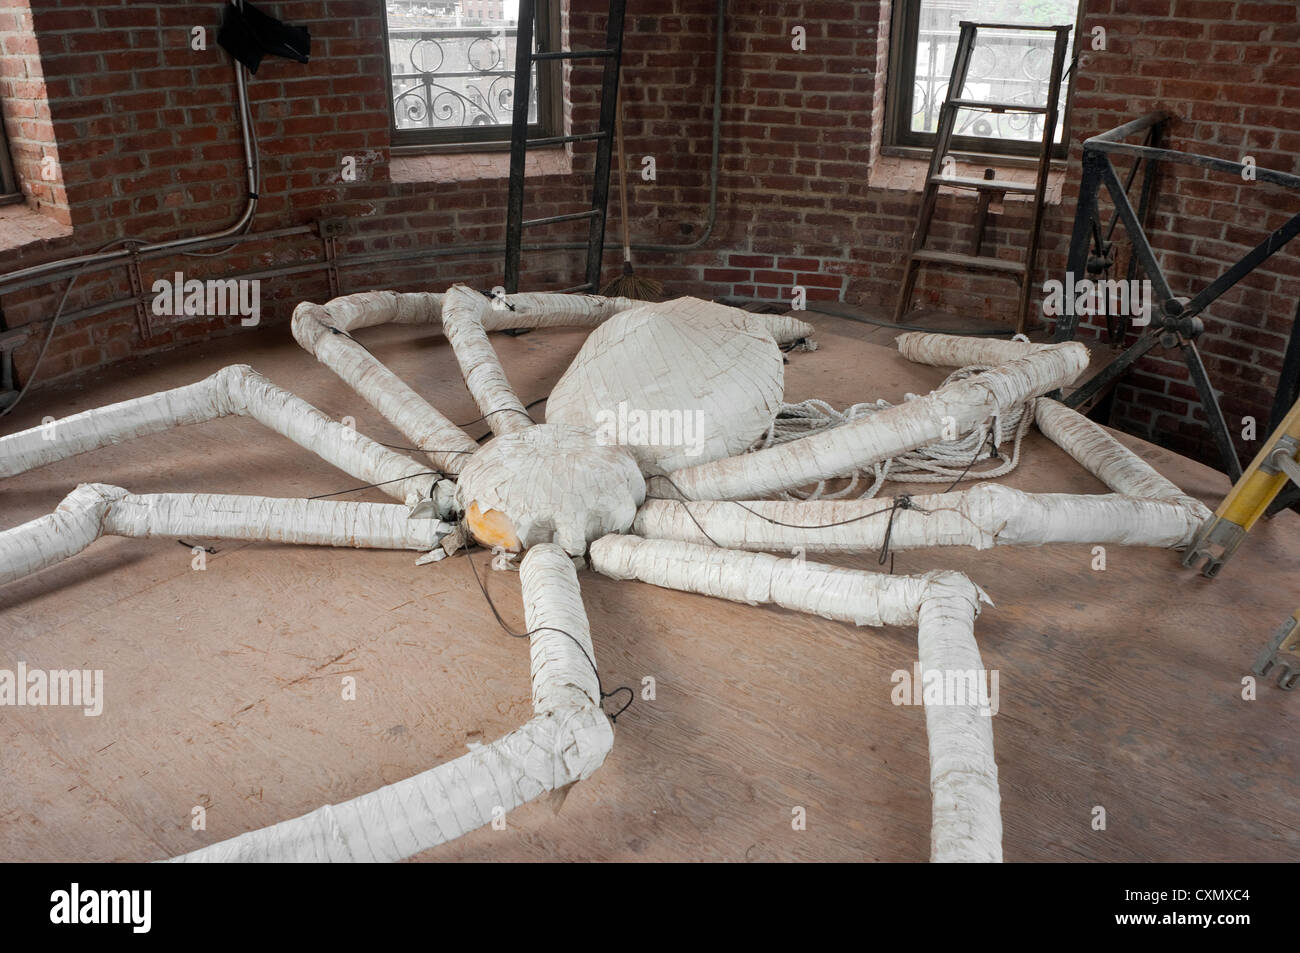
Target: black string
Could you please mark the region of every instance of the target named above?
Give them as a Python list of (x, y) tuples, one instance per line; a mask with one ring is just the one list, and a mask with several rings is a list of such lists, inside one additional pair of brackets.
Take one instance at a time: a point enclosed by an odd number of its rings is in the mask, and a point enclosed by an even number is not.
[(893, 556), (890, 550), (890, 543), (895, 515), (898, 510), (912, 508), (912, 496), (905, 493), (894, 498), (893, 504), (889, 509), (889, 519), (885, 531), (879, 556), (878, 564), (883, 566), (888, 555), (890, 561), (890, 574), (893, 570)]
[(424, 471), (391, 480), (381, 482), (313, 496), (305, 498), (309, 500), (316, 500), (378, 487), (422, 476), (433, 476), (442, 478), (441, 471)]
[(495, 303), (499, 301), (512, 312), (516, 311), (515, 306), (510, 303), (503, 294), (499, 296), (491, 292), (479, 289), (480, 293)]
[[(796, 524), (780, 521), (759, 512), (739, 501), (731, 500), (715, 502), (728, 502), (741, 508), (760, 519), (771, 524), (788, 528), (805, 529), (820, 529), (836, 527), (857, 522), (886, 513), (891, 513), (897, 506), (897, 501), (892, 505), (858, 516), (825, 524)], [(647, 496), (647, 500), (662, 500), (676, 502), (682, 504), (688, 514), (704, 534), (715, 545), (719, 545), (708, 536), (685, 504), (685, 501), (671, 498)], [(653, 474), (648, 479), (658, 478), (667, 481), (682, 497), (687, 496), (677, 484), (664, 474)], [(909, 502), (906, 507), (922, 513), (929, 513), (930, 511)]]
[(612, 724), (629, 708), (635, 699), (635, 694), (630, 686), (619, 686), (611, 692), (605, 692), (596, 664), (580, 641), (569, 632), (550, 626), (539, 627), (522, 633), (513, 631), (502, 617), (488, 591), (467, 548), (466, 555), (475, 579), (493, 615), (500, 626), (509, 636), (516, 638), (527, 638), (538, 633), (548, 631), (556, 632), (569, 638), (579, 649), (590, 666), (597, 680), (601, 702), (623, 691), (628, 691), (629, 700), (615, 713), (608, 716)]
[(1000, 460), (994, 436), (994, 428), (990, 427), (986, 436), (977, 449), (973, 458), (962, 472), (944, 492), (951, 492), (968, 474), (980, 457), (986, 444), (992, 448), (988, 459)]
[[(484, 415), (467, 422), (455, 425), (462, 428), (485, 420), (490, 416), (503, 412), (521, 412), (516, 408), (504, 408), (491, 411)], [(527, 410), (550, 399), (548, 394), (531, 402), (524, 407), (524, 413), (534, 424), (536, 423), (531, 416), (527, 414)]]
[(326, 323), (325, 327), (334, 334), (345, 337), (362, 347), (365, 351), (373, 357), (373, 353), (362, 342), (358, 340), (349, 333)]
[(213, 554), (217, 553), (217, 549), (214, 547), (208, 547), (190, 543), (182, 539), (178, 539), (177, 542), (187, 548), (192, 550), (196, 548), (200, 549), (209, 554)]

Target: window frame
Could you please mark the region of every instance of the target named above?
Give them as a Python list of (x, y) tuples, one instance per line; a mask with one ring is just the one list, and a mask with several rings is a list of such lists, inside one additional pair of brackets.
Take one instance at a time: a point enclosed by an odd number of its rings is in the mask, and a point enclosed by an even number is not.
[(18, 203), (24, 201), (24, 196), (21, 183), (16, 173), (9, 147), (9, 143), (3, 121), (0, 121), (0, 206)]
[[(385, 8), (383, 19), (383, 35), (387, 105), (391, 147), (395, 154), (438, 152), (496, 151), (510, 148), (511, 124), (435, 129), (399, 129), (396, 120), (396, 104), (392, 93), (394, 81), (387, 12)], [(536, 63), (536, 80), (538, 104), (538, 122), (528, 124), (529, 139), (560, 135), (564, 122), (562, 60), (546, 60)], [(535, 45), (542, 50), (559, 49), (559, 42), (554, 42), (560, 35), (560, 0), (536, 0)]]
[[(916, 79), (916, 62), (922, 0), (894, 0), (885, 91), (886, 106), (882, 148), (934, 150), (937, 134), (932, 132), (919, 132), (911, 130), (912, 94)], [(1039, 142), (953, 134), (951, 142), (953, 152), (990, 157), (1037, 159), (1042, 149)], [(1053, 146), (1050, 157), (1055, 160), (1067, 159), (1070, 146), (1071, 114), (1077, 72), (1067, 60), (1065, 68), (1068, 72), (1061, 108), (1062, 140)], [(1077, 12), (1071, 35), (1076, 53), (1084, 10), (1084, 0), (1077, 0)]]

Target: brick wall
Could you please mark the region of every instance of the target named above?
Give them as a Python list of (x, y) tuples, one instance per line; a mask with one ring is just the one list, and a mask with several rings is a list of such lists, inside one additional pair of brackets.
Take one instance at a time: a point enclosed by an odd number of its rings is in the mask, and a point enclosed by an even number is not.
[(0, 105), (15, 172), (22, 184), (28, 204), (39, 209), (59, 223), (70, 224), (70, 210), (58, 163), (58, 149), (47, 101), (47, 91), (28, 0), (0, 0)]
[[(880, 135), (890, 9), (884, 0), (767, 2), (743, 4), (728, 20), (719, 213), (707, 240), (690, 252), (638, 254), (639, 269), (664, 281), (672, 292), (788, 299), (795, 283), (810, 297), (889, 306), (901, 277), (901, 248), (914, 222), (919, 195), (880, 175)], [(219, 9), (213, 4), (30, 0), (73, 236), (0, 254), (0, 270), (86, 251), (125, 235), (162, 239), (220, 227), (236, 218), (245, 194), (229, 57), (214, 43)], [(489, 286), (500, 280), (500, 254), (474, 253), (465, 246), (501, 241), (506, 185), (502, 157), (427, 161), (442, 174), (422, 174), (420, 162), (390, 156), (380, 3), (366, 0), (266, 0), (262, 7), (313, 32), (311, 64), (268, 58), (250, 85), (264, 173), (256, 232), (347, 216), (351, 231), (337, 244), (344, 261), (371, 253), (456, 250), (456, 254), (341, 267), (341, 290), (439, 288), (457, 279)], [(1294, 172), (1300, 140), (1300, 4), (1247, 0), (1087, 0), (1084, 30), (1104, 25), (1109, 43), (1080, 68), (1063, 204), (1048, 209), (1041, 278), (1062, 274), (1079, 168), (1079, 140), (1158, 107), (1178, 113), (1171, 145)], [(633, 241), (689, 246), (703, 238), (708, 217), (715, 4), (709, 0), (673, 0), (651, 6), (632, 0), (626, 37), (624, 89), (627, 147), (635, 170), (644, 154), (655, 155), (658, 180), (631, 182)], [(279, 334), (295, 302), (331, 296), (322, 240), (313, 234), (249, 242), (220, 257), (144, 262), (143, 283), (182, 269), (189, 278), (303, 268), (262, 282), (263, 326), (243, 331), (233, 319), (140, 318), (129, 304), (61, 327), (38, 378), (44, 381), (211, 334)], [(1158, 249), (1175, 285), (1194, 291), (1282, 220), (1295, 203), (1281, 190), (1215, 176), (1162, 177), (1156, 219)], [(1266, 415), (1300, 285), (1294, 251), (1285, 252), (1210, 310), (1203, 350), (1230, 417)], [(1193, 455), (1208, 457), (1208, 442), (1176, 356), (1146, 359), (1118, 392), (1117, 424)], [(999, 278), (929, 270), (918, 287), (918, 301), (961, 313), (1007, 318), (1014, 314), (1014, 285)], [(529, 215), (574, 210), (586, 202), (592, 148), (578, 145), (569, 161), (540, 160), (528, 180)], [(525, 287), (555, 287), (578, 283), (580, 251), (526, 254)], [(570, 121), (580, 130), (595, 122), (599, 66), (575, 65), (566, 71)], [(131, 295), (126, 271), (85, 273), (69, 298), (68, 312)], [(4, 318), (11, 328), (49, 315), (64, 287), (58, 284), (3, 295)], [(603, 2), (568, 0), (565, 41), (579, 47), (603, 42)], [(990, 232), (991, 245), (1012, 256), (1024, 245), (1025, 205), (1009, 202)], [(973, 208), (973, 198), (942, 198), (935, 237), (958, 242)], [(582, 239), (580, 228), (560, 226), (526, 236), (531, 243)], [(8, 55), (12, 20), (20, 0), (0, 0), (0, 39)], [(208, 51), (190, 49), (190, 29), (208, 27)], [(358, 181), (342, 181), (343, 156), (358, 159)], [(790, 49), (795, 25), (808, 34), (805, 52)], [(37, 348), (29, 344), (17, 354), (24, 375)], [(16, 81), (6, 54), (6, 99)], [(611, 278), (620, 256), (606, 258)]]

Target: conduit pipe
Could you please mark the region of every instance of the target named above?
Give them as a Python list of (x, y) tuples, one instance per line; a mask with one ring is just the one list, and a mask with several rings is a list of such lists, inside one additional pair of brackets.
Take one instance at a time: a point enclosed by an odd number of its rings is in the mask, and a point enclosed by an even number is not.
[[(743, 553), (687, 543), (645, 539), (629, 535), (609, 535), (593, 543), (588, 554), (593, 569), (616, 579), (635, 579), (655, 585), (753, 605), (768, 603), (858, 625), (918, 625), (919, 658), (923, 671), (983, 673), (983, 665), (972, 629), (981, 604), (990, 601), (981, 589), (960, 573), (939, 571), (911, 577), (874, 574), (759, 553)], [(1002, 860), (1000, 806), (990, 715), (980, 711), (977, 700), (962, 703), (924, 705), (929, 743), (932, 808), (931, 860), (937, 862), (998, 862)]]
[(96, 253), (66, 258), (18, 269), (0, 277), (0, 293), (11, 291), (21, 283), (30, 284), (33, 278), (52, 280), (77, 274), (91, 266), (128, 262), (134, 255), (182, 250), (200, 242), (206, 242), (234, 237), (244, 231), (252, 221), (257, 208), (260, 172), (249, 107), (245, 72), (239, 61), (233, 61), (235, 70), (238, 108), (248, 190), (246, 203), (240, 215), (234, 223), (220, 231), (160, 242), (145, 242), (133, 243), (133, 247), (117, 251)]
[(587, 778), (602, 764), (613, 743), (613, 727), (602, 711), (589, 628), (573, 563), (560, 546), (543, 544), (527, 549), (520, 568), (526, 622), (530, 638), (534, 717), (519, 729), (436, 768), (337, 805), (328, 805), (300, 817), (229, 839), (175, 858), (179, 862), (237, 862), (398, 861), (456, 838), (544, 794)]

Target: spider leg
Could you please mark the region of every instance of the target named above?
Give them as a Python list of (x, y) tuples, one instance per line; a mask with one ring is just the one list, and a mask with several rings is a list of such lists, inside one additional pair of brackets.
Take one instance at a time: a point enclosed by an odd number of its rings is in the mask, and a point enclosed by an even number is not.
[(53, 462), (136, 437), (233, 414), (253, 418), (357, 478), (373, 484), (399, 500), (427, 496), (432, 479), (421, 465), (334, 421), (308, 403), (276, 385), (246, 365), (231, 365), (196, 383), (96, 408), (0, 438), (0, 478), (16, 475)]
[[(886, 539), (895, 551), (956, 544), (984, 549), (997, 545), (1040, 545), (1052, 543), (1090, 543), (1186, 548), (1211, 514), (1209, 508), (1181, 490), (1097, 424), (1056, 400), (1039, 397), (1032, 405), (1039, 430), (1109, 487), (1112, 493), (1099, 495), (1028, 493), (998, 484), (981, 484), (961, 492), (909, 496), (905, 504), (888, 498), (806, 501), (688, 501), (651, 497), (639, 510), (632, 529), (638, 535), (747, 550), (788, 552), (798, 547), (806, 552), (863, 553), (882, 549)], [(1002, 345), (1018, 342), (987, 342)]]
[(613, 726), (600, 708), (600, 691), (586, 616), (573, 563), (560, 547), (546, 543), (527, 550), (520, 569), (526, 621), (530, 640), (534, 717), (515, 731), (430, 770), (339, 804), (324, 806), (308, 814), (226, 840), (175, 858), (181, 862), (390, 861), (400, 860), (460, 836), (541, 795), (588, 777), (602, 764), (613, 743)]
[(227, 539), (362, 548), (432, 550), (453, 527), (434, 519), (409, 519), (409, 509), (404, 505), (211, 494), (132, 494), (123, 488), (101, 484), (82, 484), (66, 497), (52, 513), (0, 532), (0, 586), (78, 554), (101, 536)]
[(469, 435), (438, 411), (348, 334), (348, 327), (362, 327), (380, 323), (374, 313), (355, 307), (364, 316), (337, 328), (328, 309), (305, 301), (295, 309), (292, 321), (293, 335), (300, 345), (335, 373), (427, 456), (443, 472), (456, 474), (479, 446)]
[(488, 338), (488, 331), (509, 326), (518, 327), (530, 312), (536, 315), (532, 326), (580, 325), (594, 327), (613, 314), (637, 304), (630, 299), (601, 297), (593, 295), (519, 295), (490, 298), (462, 283), (447, 291), (442, 304), (442, 317), (444, 332), (454, 351), (467, 387), (489, 426), (496, 435), (512, 433), (532, 425), (532, 420), (510, 384), (498, 356)]
[(1072, 381), (1088, 364), (1088, 351), (1081, 343), (1069, 342), (1044, 346), (964, 380), (953, 381), (928, 394), (834, 428), (760, 450), (672, 471), (668, 476), (685, 498), (718, 500), (755, 498), (836, 477), (943, 439), (945, 431), (964, 432), (975, 428), (991, 417)]
[(594, 328), (613, 314), (640, 304), (632, 299), (553, 294), (523, 294), (491, 299), (461, 284), (443, 294), (424, 293), (366, 292), (334, 299), (322, 306), (306, 302), (296, 308), (291, 327), (298, 343), (338, 375), (418, 447), (422, 447), (441, 471), (457, 473), (478, 445), (350, 336), (351, 331), (387, 323), (420, 324), (442, 328), (452, 345), (471, 392), (494, 434), (530, 425), (530, 418), (510, 387), (498, 359), (487, 338), (488, 331), (569, 326)]
[(900, 551), (942, 546), (968, 546), (980, 550), (1002, 545), (1039, 545), (1062, 543), (1137, 545), (1179, 548), (1188, 545), (1203, 521), (1177, 503), (1109, 494), (1029, 493), (995, 483), (983, 483), (964, 491), (893, 498), (799, 501), (708, 501), (648, 500), (639, 510), (631, 531), (647, 538), (676, 540), (750, 551), (826, 553), (873, 553), (885, 548)]
[[(591, 544), (588, 557), (594, 570), (617, 579), (635, 579), (659, 586), (752, 604), (770, 603), (860, 625), (917, 625), (921, 670), (968, 674), (984, 672), (973, 629), (980, 603), (989, 601), (980, 589), (958, 572), (934, 572), (919, 576), (891, 576), (688, 543), (645, 539), (627, 535), (608, 535)], [(932, 812), (932, 861), (1001, 861), (1000, 803), (990, 713), (967, 696), (964, 703), (925, 704), (929, 741)]]

